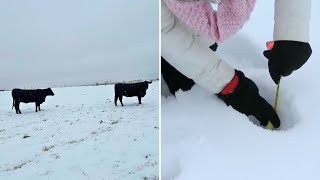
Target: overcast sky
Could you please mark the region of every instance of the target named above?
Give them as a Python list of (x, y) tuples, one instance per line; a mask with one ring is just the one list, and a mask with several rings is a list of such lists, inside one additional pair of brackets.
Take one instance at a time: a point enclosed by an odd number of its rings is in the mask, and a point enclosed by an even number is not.
[(8, 1), (0, 1), (0, 89), (8, 89), (16, 87), (41, 87), (47, 85), (80, 84), (114, 80), (152, 79), (158, 77), (158, 6), (159, 2), (154, 0), (101, 0), (97, 1), (83, 0), (10, 0)]

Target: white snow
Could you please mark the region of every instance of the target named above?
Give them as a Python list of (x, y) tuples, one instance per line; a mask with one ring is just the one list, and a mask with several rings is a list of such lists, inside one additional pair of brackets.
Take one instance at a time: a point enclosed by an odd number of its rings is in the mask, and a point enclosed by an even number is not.
[[(112, 179), (158, 179), (158, 158), (159, 116), (158, 112), (159, 104), (159, 93), (158, 81), (154, 81), (149, 87), (147, 94), (142, 100), (142, 105), (138, 105), (138, 99), (135, 97), (123, 99), (124, 107), (114, 105), (114, 85), (58, 88), (53, 88), (55, 96), (47, 98), (41, 107), (43, 111), (35, 113), (35, 104), (20, 104), (21, 114), (17, 114), (11, 109), (12, 103), (11, 92), (0, 92), (0, 179), (6, 180), (27, 179), (33, 180), (42, 179), (68, 179), (72, 180), (103, 179), (107, 180)], [(31, 136), (26, 138), (23, 136)]]
[[(195, 180), (211, 179), (224, 180), (283, 180), (287, 179), (294, 180), (299, 180), (303, 179), (314, 180), (320, 179), (320, 140), (320, 121), (318, 117), (320, 99), (318, 77), (320, 77), (320, 52), (319, 35), (320, 27), (318, 23), (320, 6), (319, 1), (313, 1), (311, 29), (311, 43), (313, 50), (313, 55), (303, 67), (288, 77), (282, 78), (277, 112), (281, 118), (282, 124), (280, 130), (276, 131), (267, 130), (257, 125), (255, 119), (239, 113), (226, 105), (215, 96), (204, 91), (197, 86), (186, 92), (178, 92), (175, 97), (162, 98), (162, 118), (161, 122), (162, 134), (161, 164), (162, 170), (162, 180)], [(263, 57), (262, 52), (265, 48), (265, 42), (272, 39), (273, 22), (273, 1), (257, 1), (257, 5), (249, 21), (239, 33), (218, 47), (218, 51), (222, 58), (226, 60), (235, 67), (239, 69), (256, 82), (262, 95), (273, 105), (276, 87), (267, 71), (267, 60)]]

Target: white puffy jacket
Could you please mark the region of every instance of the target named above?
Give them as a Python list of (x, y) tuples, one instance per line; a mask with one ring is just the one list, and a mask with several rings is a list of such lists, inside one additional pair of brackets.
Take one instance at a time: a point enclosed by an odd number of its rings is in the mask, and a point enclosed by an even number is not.
[[(207, 43), (194, 33), (176, 18), (174, 14), (166, 7), (165, 3), (161, 0), (161, 55), (174, 67), (183, 74), (189, 78), (192, 79), (201, 87), (212, 93), (219, 93), (234, 76), (234, 68), (219, 58), (217, 54), (208, 48), (211, 44)], [(309, 42), (309, 26), (311, 7), (311, 0), (275, 0), (275, 14), (274, 18), (275, 22), (274, 27), (274, 40), (291, 40), (305, 42)]]

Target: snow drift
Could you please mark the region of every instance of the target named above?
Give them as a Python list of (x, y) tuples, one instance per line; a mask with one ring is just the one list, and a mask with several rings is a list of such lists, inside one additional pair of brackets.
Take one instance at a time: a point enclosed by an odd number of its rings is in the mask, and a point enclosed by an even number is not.
[(138, 105), (138, 99), (135, 97), (123, 99), (124, 107), (114, 105), (114, 85), (59, 88), (53, 88), (55, 96), (47, 98), (45, 103), (41, 106), (43, 111), (36, 113), (34, 104), (20, 104), (21, 114), (17, 115), (14, 110), (11, 110), (12, 100), (10, 92), (0, 92), (0, 179), (108, 179), (158, 179), (158, 135), (159, 128), (158, 99), (158, 82), (156, 81), (150, 85), (146, 95), (142, 100), (142, 105)]

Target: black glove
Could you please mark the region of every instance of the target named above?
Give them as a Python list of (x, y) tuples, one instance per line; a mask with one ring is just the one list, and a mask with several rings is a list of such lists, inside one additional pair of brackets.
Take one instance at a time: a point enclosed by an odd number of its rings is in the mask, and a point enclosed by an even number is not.
[(184, 91), (187, 91), (191, 89), (195, 83), (192, 79), (190, 79), (181, 73), (177, 70), (171, 65), (161, 56), (161, 71), (163, 78), (167, 85), (170, 91), (174, 96), (176, 94), (174, 93), (180, 89)]
[(251, 80), (245, 77), (245, 75), (240, 71), (235, 70), (239, 78), (239, 81), (237, 86), (232, 93), (224, 95), (220, 93), (216, 95), (225, 102), (228, 106), (230, 105), (236, 110), (246, 115), (252, 115), (256, 117), (260, 122), (261, 126), (266, 126), (269, 120), (276, 129), (280, 126), (280, 120), (278, 116), (272, 106), (263, 98), (259, 94), (259, 90), (255, 83)]
[(266, 58), (269, 59), (268, 65), (269, 67), (269, 72), (271, 76), (271, 77), (277, 85), (279, 81), (281, 76), (288, 76), (294, 71), (300, 68), (308, 60), (312, 53), (312, 50), (309, 44), (309, 43), (300, 42), (296, 41), (275, 41), (272, 50), (267, 50), (263, 53)]

